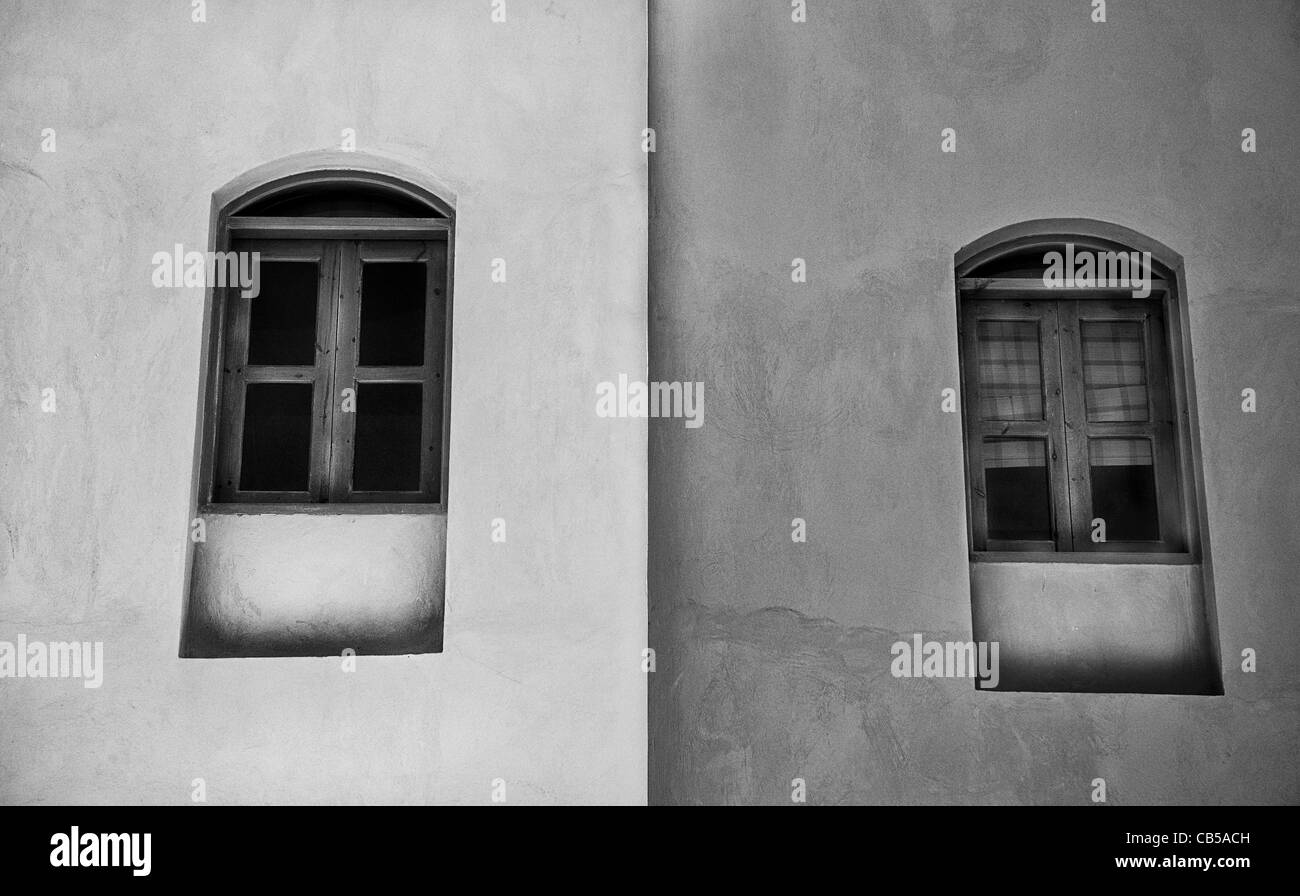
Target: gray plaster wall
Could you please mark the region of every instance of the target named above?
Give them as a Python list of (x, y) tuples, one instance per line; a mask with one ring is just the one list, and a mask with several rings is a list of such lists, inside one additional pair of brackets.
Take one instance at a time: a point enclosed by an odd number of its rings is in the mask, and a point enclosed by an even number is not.
[[(1110, 3), (1106, 24), (1090, 22), (1091, 4), (1064, 0), (880, 0), (808, 2), (808, 22), (795, 24), (786, 0), (662, 0), (651, 7), (651, 116), (658, 136), (651, 174), (651, 378), (706, 383), (706, 425), (689, 431), (669, 420), (651, 425), (650, 545), (651, 643), (659, 652), (650, 698), (650, 801), (661, 803), (789, 803), (796, 777), (813, 803), (1089, 803), (1095, 778), (1106, 779), (1108, 803), (1296, 802), (1300, 798), (1297, 580), (1300, 576), (1300, 491), (1295, 476), (1300, 409), (1294, 382), (1300, 343), (1297, 152), (1300, 136), (1300, 7), (1282, 2)], [(985, 234), (1021, 220), (1091, 218), (1133, 228), (1183, 256), (1224, 696), (977, 692), (969, 680), (892, 678), (890, 644), (919, 632), (939, 640), (972, 638), (960, 415), (940, 413), (940, 390), (959, 387), (953, 253)], [(1241, 389), (1258, 392), (1258, 413), (1241, 413)], [(793, 258), (807, 259), (808, 283), (791, 283)], [(957, 153), (940, 153), (940, 132), (956, 129)], [(807, 544), (791, 541), (792, 518), (807, 520)], [(1258, 153), (1240, 151), (1245, 127), (1257, 130)], [(1244, 649), (1257, 651), (1258, 671), (1240, 671)]]
[[(4, 3), (0, 24), (0, 640), (103, 641), (104, 685), (88, 690), (77, 680), (0, 679), (0, 803), (186, 803), (202, 777), (209, 803), (488, 803), (500, 778), (507, 803), (645, 802), (646, 682), (640, 667), (646, 624), (646, 432), (644, 421), (597, 418), (594, 385), (623, 373), (646, 377), (646, 160), (639, 143), (646, 112), (646, 12), (641, 0), (509, 2), (507, 22), (493, 24), (489, 2), (337, 2), (208, 0), (206, 24), (191, 22), (189, 3)], [(339, 149), (342, 128), (356, 129), (358, 150), (417, 170), (447, 186), (457, 217), (449, 515), (446, 519), (446, 619), (441, 655), (362, 657), (348, 674), (338, 658), (179, 659), (205, 303), (202, 289), (153, 289), (151, 259), (158, 250), (208, 248), (213, 193), (245, 172), (298, 153)], [(390, 608), (443, 571), (407, 554), (430, 542), (429, 518), (367, 517), (346, 528), (302, 519), (297, 539), (278, 516), (225, 558), (368, 539), (365, 576), (375, 600)], [(292, 596), (291, 610), (317, 612), (298, 583), (270, 577), (268, 587)], [(507, 283), (490, 281), (492, 259), (507, 259)], [(492, 519), (506, 520), (506, 543), (490, 540)], [(41, 152), (42, 129), (56, 130), (56, 152)], [(55, 389), (57, 412), (42, 413), (43, 389)]]

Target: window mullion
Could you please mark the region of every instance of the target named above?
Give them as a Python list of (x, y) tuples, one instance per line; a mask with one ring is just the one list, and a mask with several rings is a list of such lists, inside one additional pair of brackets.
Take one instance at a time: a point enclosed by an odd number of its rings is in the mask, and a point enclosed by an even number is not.
[(313, 379), (315, 393), (313, 401), (314, 415), (313, 440), (309, 488), (313, 501), (327, 500), (329, 482), (330, 436), (331, 425), (330, 370), (332, 359), (333, 319), (334, 297), (336, 291), (337, 273), (330, 243), (319, 243), (320, 282), (317, 313), (315, 364)]
[(339, 298), (342, 280), (340, 268), (340, 251), (338, 242), (326, 242), (326, 255), (330, 277), (329, 303), (322, 344), (323, 358), (320, 373), (324, 393), (322, 421), (325, 450), (320, 500), (332, 502), (334, 495), (334, 468), (335, 434), (341, 402), (336, 385), (336, 372), (338, 356), (338, 320)]
[(1080, 301), (1063, 300), (1055, 304), (1059, 332), (1058, 345), (1061, 375), (1060, 428), (1064, 441), (1065, 496), (1067, 500), (1070, 542), (1069, 550), (1083, 552), (1092, 550), (1090, 517), (1091, 513), (1091, 487), (1088, 458), (1088, 441), (1084, 383), (1080, 342)]
[[(355, 241), (335, 242), (337, 279), (334, 310), (334, 358), (331, 367), (331, 454), (329, 470), (329, 497), (334, 502), (346, 501), (350, 498), (355, 430), (357, 391), (356, 376), (357, 333), (361, 287), (358, 245)], [(348, 388), (352, 390), (348, 410), (344, 410), (345, 392)]]

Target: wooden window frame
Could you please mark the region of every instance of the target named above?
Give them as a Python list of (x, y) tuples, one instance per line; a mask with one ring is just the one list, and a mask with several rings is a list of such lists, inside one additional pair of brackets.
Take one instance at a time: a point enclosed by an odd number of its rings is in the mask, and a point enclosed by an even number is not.
[[(1068, 527), (1060, 526), (1060, 521), (1069, 518), (1069, 504), (1064, 445), (1062, 403), (1052, 397), (1061, 395), (1061, 375), (1058, 348), (1057, 302), (1022, 302), (1004, 298), (1000, 299), (963, 301), (959, 335), (962, 343), (963, 385), (963, 410), (969, 479), (968, 492), (972, 515), (974, 549), (978, 551), (1052, 552), (1070, 549), (1062, 546), (1062, 539), (1069, 539)], [(991, 438), (1030, 439), (1044, 442), (1051, 504), (1050, 515), (1054, 537), (1051, 541), (990, 539), (988, 535), (984, 459), (984, 441)], [(1037, 322), (1041, 380), (1043, 419), (1034, 421), (984, 420), (980, 418), (981, 396), (978, 377), (979, 347), (974, 311), (978, 308), (985, 309), (978, 317), (982, 320), (1031, 321)]]
[[(1071, 551), (1103, 554), (1117, 552), (1182, 553), (1186, 551), (1186, 529), (1174, 445), (1175, 433), (1166, 342), (1169, 337), (1160, 302), (1143, 299), (1076, 299), (1058, 301), (1058, 317), (1062, 316), (1060, 345), (1063, 382), (1075, 385), (1064, 390), (1067, 456), (1071, 471), (1078, 465), (1087, 475), (1070, 477), (1071, 528), (1075, 537)], [(1089, 535), (1095, 514), (1092, 502), (1090, 444), (1094, 438), (1142, 438), (1151, 444), (1157, 518), (1161, 538), (1154, 541), (1109, 540), (1095, 544)], [(1144, 356), (1147, 378), (1147, 420), (1142, 422), (1099, 422), (1087, 420), (1082, 362), (1082, 324), (1085, 320), (1134, 322), (1142, 325)]]
[[(1153, 251), (1151, 294), (1134, 300), (1132, 288), (1047, 287), (1040, 278), (978, 277), (973, 274), (998, 257), (1030, 248), (1055, 249), (1067, 241), (1094, 251), (1134, 251), (1159, 246), (1122, 227), (1063, 219), (1012, 226), (958, 252), (956, 284), (969, 545), (971, 562), (1024, 562), (1194, 564), (1201, 562), (1202, 533), (1199, 464), (1194, 438), (1194, 414), (1185, 309), (1178, 299), (1183, 288), (1181, 262), (1172, 267), (1163, 260), (1169, 253)], [(1019, 309), (1020, 317), (1008, 311), (1009, 319), (1049, 319), (1053, 333), (1040, 333), (1045, 361), (1054, 336), (1060, 353), (1056, 364), (1044, 363), (1044, 416), (1060, 417), (1059, 426), (1045, 420), (1034, 424), (981, 421), (973, 310), (999, 301)], [(1092, 508), (1087, 451), (1088, 439), (1112, 435), (1152, 439), (1161, 541), (1093, 543), (1089, 537)], [(1000, 434), (1047, 438), (1054, 538), (1046, 542), (999, 542), (988, 538), (983, 489), (982, 437)], [(1086, 319), (1142, 319), (1145, 325), (1149, 411), (1147, 423), (1086, 423), (1078, 330), (1080, 314)], [(1094, 232), (1088, 234), (1061, 229), (1077, 223)], [(1072, 480), (1071, 456), (1085, 475)], [(1062, 388), (1058, 409), (1049, 391)], [(1064, 426), (1066, 419), (1085, 421), (1084, 427)]]
[[(1049, 299), (1039, 293), (999, 298), (963, 298), (961, 328), (966, 445), (974, 550), (994, 552), (1185, 553), (1185, 537), (1173, 444), (1174, 421), (1170, 412), (1169, 374), (1164, 345), (1167, 337), (1159, 302), (1095, 298), (1087, 289), (1067, 298)], [(1128, 437), (1151, 441), (1161, 539), (1157, 541), (1092, 541), (1090, 535), (1093, 516), (1089, 446), (1091, 438)], [(1032, 439), (1044, 442), (1047, 460), (1053, 537), (1049, 540), (1003, 540), (988, 535), (983, 455), (984, 441), (991, 438)], [(1086, 413), (1080, 337), (1082, 321), (1133, 321), (1143, 325), (1148, 404), (1146, 422), (1088, 422)], [(985, 420), (981, 418), (982, 396), (978, 373), (979, 346), (976, 320), (1035, 321), (1038, 325), (1043, 417), (1036, 421)]]
[[(334, 431), (331, 444), (329, 499), (330, 503), (444, 502), (445, 465), (441, 423), (447, 398), (440, 387), (445, 376), (450, 347), (442, 314), (430, 313), (440, 305), (437, 297), (447, 295), (449, 284), (447, 273), (448, 246), (437, 252), (438, 239), (425, 240), (347, 241), (340, 243), (340, 303), (338, 315), (334, 389)], [(414, 383), (422, 385), (420, 464), (419, 489), (412, 491), (396, 492), (354, 491), (352, 481), (357, 413), (337, 413), (340, 389), (354, 387), (359, 402), (363, 384)], [(358, 357), (362, 290), (362, 265), (422, 261), (429, 264), (425, 298), (424, 362), (415, 366), (360, 366)], [(430, 357), (432, 347), (443, 346), (438, 357)]]
[[(250, 367), (233, 359), (246, 359), (249, 299), (241, 302), (238, 287), (216, 289), (216, 365), (210, 374), (205, 441), (212, 455), (206, 466), (203, 512), (222, 513), (273, 512), (318, 513), (445, 513), (447, 508), (450, 427), (454, 223), (452, 218), (279, 218), (230, 216), (225, 222), (219, 244), (224, 251), (259, 251), (263, 260), (316, 261), (320, 266), (315, 364), (309, 367)], [(356, 414), (340, 411), (341, 389), (382, 382), (409, 382), (422, 384), (422, 414), (420, 490), (402, 492), (355, 492), (351, 489), (352, 453)], [(238, 490), (245, 385), (250, 382), (301, 382), (309, 375), (313, 385), (313, 425), (308, 490), (299, 492), (254, 492)], [(358, 367), (357, 362), (362, 264), (427, 260), (432, 266), (426, 281), (425, 363), (417, 367)], [(441, 345), (441, 359), (433, 357), (428, 347)]]
[[(219, 503), (310, 503), (321, 499), (329, 452), (330, 428), (330, 402), (333, 361), (333, 322), (337, 316), (338, 245), (318, 240), (282, 241), (235, 241), (230, 244), (233, 251), (259, 251), (263, 262), (314, 262), (318, 265), (315, 352), (313, 365), (253, 365), (247, 364), (251, 305), (256, 299), (242, 299), (237, 285), (222, 289), (224, 314), (223, 353), (218, 369), (219, 414), (217, 440), (218, 452), (212, 498)], [(252, 491), (240, 489), (246, 388), (251, 383), (278, 383), (301, 384), (312, 383), (312, 420), (307, 489), (300, 491)]]

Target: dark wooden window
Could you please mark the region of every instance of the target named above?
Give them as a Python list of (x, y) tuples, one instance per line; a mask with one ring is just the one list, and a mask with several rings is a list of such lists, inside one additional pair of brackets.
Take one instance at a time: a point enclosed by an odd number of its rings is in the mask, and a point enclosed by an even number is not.
[[(1046, 288), (1041, 277), (1020, 258), (989, 276), (959, 279), (963, 404), (973, 551), (982, 552), (1181, 553), (1188, 549), (1180, 470), (1177, 421), (1171, 386), (1169, 334), (1163, 302), (1168, 283), (1154, 279), (1151, 297), (1136, 300), (1129, 289)], [(1097, 519), (1105, 522), (1105, 541), (1094, 540)]]
[(324, 504), (424, 503), (445, 507), (450, 326), (450, 220), (444, 217), (408, 217), (420, 209), (413, 201), (333, 187), (322, 191), (295, 191), (254, 206), (227, 222), (229, 250), (260, 255), (260, 294), (246, 298), (237, 287), (220, 289), (221, 324), (220, 361), (214, 392), (212, 501), (217, 503)]

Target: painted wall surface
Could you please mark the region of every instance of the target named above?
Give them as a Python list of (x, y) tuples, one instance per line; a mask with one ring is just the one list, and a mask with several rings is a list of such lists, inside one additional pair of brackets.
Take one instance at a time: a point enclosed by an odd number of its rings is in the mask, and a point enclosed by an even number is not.
[(446, 515), (440, 513), (396, 514), (248, 514), (204, 513), (205, 541), (194, 549), (192, 583), (180, 654), (194, 657), (339, 656), (348, 648), (355, 654), (431, 653), (440, 649), (445, 573)]
[[(1110, 4), (1108, 23), (1093, 24), (1090, 4), (1052, 0), (809, 2), (807, 23), (794, 23), (786, 0), (663, 1), (651, 9), (651, 117), (659, 138), (651, 174), (651, 378), (706, 382), (706, 425), (691, 431), (668, 421), (651, 425), (651, 643), (659, 652), (651, 687), (651, 802), (790, 803), (793, 778), (804, 778), (809, 802), (1087, 803), (1100, 776), (1112, 804), (1300, 801), (1300, 650), (1295, 583), (1300, 577), (1300, 490), (1295, 477), (1300, 410), (1293, 381), (1300, 344), (1297, 153), (1300, 137), (1300, 6), (1279, 2)], [(970, 640), (972, 627), (960, 415), (940, 412), (941, 390), (959, 386), (953, 253), (986, 233), (1021, 220), (1088, 217), (1129, 227), (1169, 246), (1184, 258), (1224, 696), (976, 692), (970, 680), (893, 678), (890, 645), (918, 633), (937, 640)], [(1241, 413), (1242, 388), (1261, 396), (1257, 414)], [(792, 259), (807, 259), (808, 283), (791, 283)], [(957, 131), (957, 153), (940, 153), (942, 128)], [(1242, 129), (1257, 130), (1258, 153), (1242, 153)], [(807, 543), (791, 541), (794, 517), (807, 520)], [(1258, 671), (1241, 672), (1241, 652), (1257, 651)], [(1086, 594), (1086, 569), (1067, 583)]]
[[(506, 23), (492, 23), (490, 4), (454, 2), (208, 2), (206, 23), (191, 22), (189, 4), (7, 3), (0, 12), (0, 510), (0, 640), (103, 641), (104, 685), (89, 690), (76, 680), (0, 680), (0, 803), (188, 803), (193, 779), (204, 778), (209, 802), (489, 802), (498, 777), (510, 803), (644, 802), (645, 794), (646, 432), (643, 422), (596, 417), (594, 385), (620, 373), (645, 378), (646, 161), (639, 144), (645, 119), (646, 13), (641, 0), (510, 3)], [(355, 128), (358, 149), (420, 170), (450, 186), (456, 207), (454, 347), (444, 653), (361, 658), (348, 674), (337, 659), (178, 659), (205, 296), (201, 289), (153, 289), (150, 258), (176, 244), (207, 249), (213, 191), (247, 170), (296, 153), (338, 148), (342, 129)], [(398, 599), (382, 586), (425, 574), (398, 554), (419, 534), (389, 517), (358, 520), (379, 602)], [(279, 516), (267, 521), (266, 550), (296, 549)], [(490, 281), (492, 259), (507, 259), (507, 283)], [(506, 520), (506, 543), (489, 540), (492, 519)], [(41, 152), (42, 129), (56, 130), (56, 152)], [(57, 412), (41, 412), (45, 388), (55, 389)]]
[(1201, 569), (1191, 565), (1040, 563), (977, 563), (971, 565), (972, 633), (974, 640), (999, 643), (999, 687), (1007, 690), (1181, 693), (1211, 693), (1219, 689), (1209, 680), (1215, 665), (1201, 585)]

